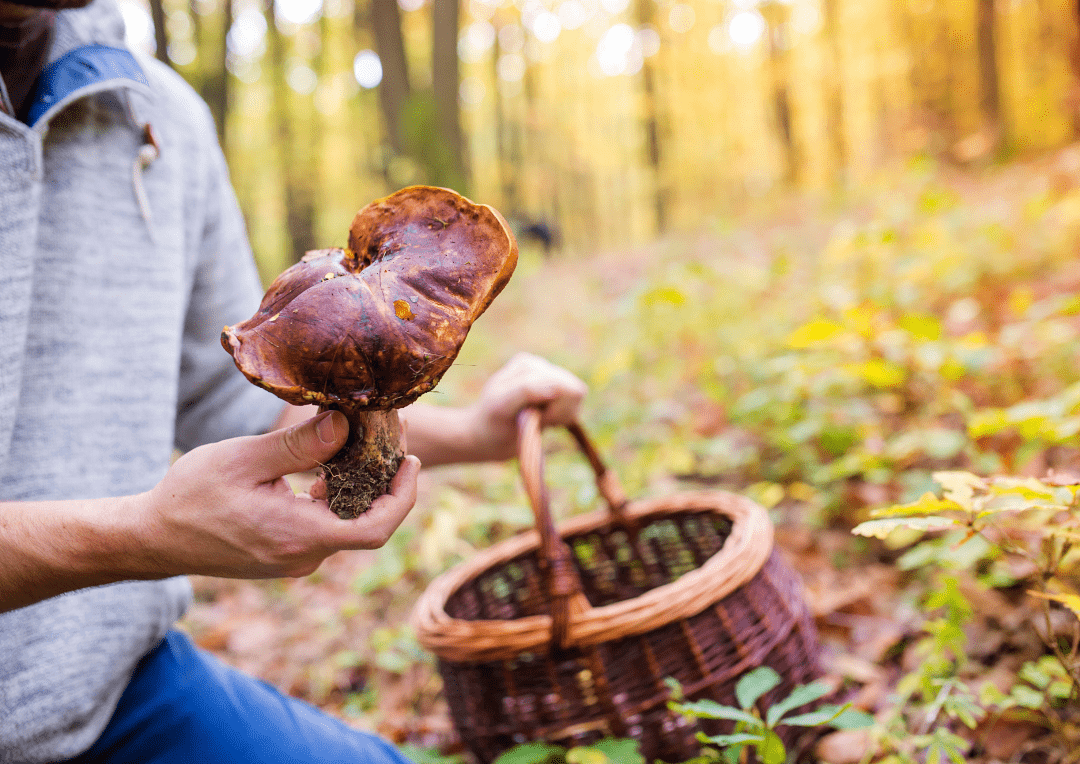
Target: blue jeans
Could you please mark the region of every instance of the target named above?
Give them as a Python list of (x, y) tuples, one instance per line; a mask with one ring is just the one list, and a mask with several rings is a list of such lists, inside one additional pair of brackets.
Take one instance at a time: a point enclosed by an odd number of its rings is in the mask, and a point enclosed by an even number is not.
[(411, 764), (396, 748), (382, 738), (351, 728), (302, 701), (283, 695), (271, 686), (233, 669), (195, 646), (187, 636), (174, 629), (138, 665), (104, 733), (88, 751), (69, 761), (84, 764), (275, 764), (323, 763)]

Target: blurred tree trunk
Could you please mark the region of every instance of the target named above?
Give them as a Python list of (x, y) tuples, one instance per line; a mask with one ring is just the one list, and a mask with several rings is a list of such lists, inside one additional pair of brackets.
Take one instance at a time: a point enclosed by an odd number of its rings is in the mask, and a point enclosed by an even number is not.
[(1080, 138), (1080, 0), (1073, 0), (1071, 17), (1069, 21), (1068, 57), (1072, 75), (1072, 82), (1069, 87), (1066, 97), (1066, 107), (1069, 112), (1074, 137)]
[(558, 239), (558, 187), (555, 168), (557, 158), (548, 150), (549, 125), (538, 82), (540, 67), (536, 61), (528, 61), (523, 78), (524, 113), (523, 118), (523, 161), (527, 178), (526, 191), (528, 202), (527, 216), (532, 220), (550, 225), (554, 230), (552, 243), (547, 245), (547, 251), (556, 246), (554, 239)]
[(227, 44), (228, 34), (232, 26), (234, 17), (234, 0), (223, 0), (223, 16), (221, 33), (216, 43), (212, 68), (204, 72), (200, 93), (209, 106), (215, 120), (220, 142), (224, 145), (226, 138), (226, 126), (229, 108), (230, 88), (230, 75), (227, 67), (228, 59), (228, 48)]
[(373, 34), (382, 68), (382, 80), (378, 87), (380, 103), (386, 128), (388, 142), (396, 154), (405, 153), (402, 120), (404, 109), (411, 92), (401, 24), (401, 15), (397, 0), (371, 0), (371, 18)]
[[(653, 56), (644, 59), (641, 70), (643, 120), (646, 134), (646, 159), (653, 175), (654, 191), (653, 203), (655, 216), (656, 232), (662, 235), (667, 229), (668, 222), (667, 193), (663, 169), (662, 132), (655, 60), (658, 56)], [(636, 11), (638, 26), (643, 28), (648, 26), (654, 29), (661, 29), (656, 17), (656, 0), (637, 0)]]
[[(366, 166), (382, 177), (387, 187), (391, 185), (390, 163), (393, 147), (389, 135), (389, 128), (383, 115), (382, 99), (383, 93), (381, 85), (375, 94), (379, 101), (380, 116), (371, 121), (376, 127), (375, 153), (367, 155)], [(372, 47), (376, 47), (371, 3), (364, 0), (353, 0), (353, 38), (358, 41), (367, 39)], [(351, 99), (350, 109), (359, 107), (360, 99)]]
[(447, 147), (449, 155), (449, 177), (445, 179), (446, 183), (463, 191), (467, 181), (461, 120), (459, 92), (460, 87), (458, 47), (459, 25), (459, 0), (432, 0), (432, 79), (437, 127), (440, 141)]
[(825, 76), (826, 129), (832, 155), (834, 176), (839, 179), (845, 178), (849, 155), (844, 129), (844, 108), (842, 88), (843, 61), (837, 4), (837, 0), (823, 0), (822, 6), (823, 18), (823, 32), (827, 49), (832, 58)]
[(189, 0), (188, 5), (188, 12), (192, 22), (192, 31), (193, 39), (196, 45), (196, 49), (201, 51), (202, 35), (202, 18), (198, 6), (198, 0)]
[(311, 66), (316, 74), (316, 87), (310, 99), (310, 109), (306, 109), (308, 115), (307, 148), (310, 170), (308, 181), (311, 185), (311, 212), (312, 238), (322, 240), (318, 233), (321, 229), (318, 212), (328, 210), (330, 205), (321, 203), (321, 193), (328, 192), (333, 193), (334, 184), (326, 181), (337, 173), (332, 164), (337, 159), (325, 157), (325, 148), (328, 142), (327, 133), (335, 127), (322, 109), (318, 108), (316, 96), (321, 85), (330, 83), (332, 78), (330, 53), (334, 41), (331, 33), (330, 20), (324, 7), (318, 18), (319, 43)]
[[(493, 113), (496, 150), (496, 163), (503, 204), (510, 215), (517, 216), (521, 208), (517, 178), (513, 165), (510, 133), (499, 72), (500, 47), (497, 36), (492, 48), (491, 62), (493, 87)], [(500, 29), (495, 19), (493, 19), (497, 30)]]
[(948, 29), (935, 0), (930, 0), (916, 9), (913, 5), (914, 0), (901, 0), (902, 9), (901, 18), (904, 39), (903, 44), (909, 59), (909, 80), (918, 128), (924, 129), (933, 145), (937, 145), (941, 137), (952, 132), (952, 120), (950, 102), (951, 85), (948, 72), (951, 68), (951, 54)]
[(171, 67), (172, 65), (168, 50), (168, 40), (166, 22), (166, 14), (163, 5), (163, 0), (150, 0), (150, 5), (151, 17), (154, 25), (155, 43), (155, 57)]
[(286, 41), (276, 23), (276, 8), (279, 0), (271, 0), (267, 13), (267, 28), (274, 124), (285, 211), (286, 234), (288, 241), (286, 254), (290, 262), (297, 262), (304, 253), (316, 248), (314, 199), (312, 177), (314, 169), (306, 160), (300, 138), (294, 129), (290, 92), (286, 77)]
[(947, 2), (942, 10), (937, 8), (937, 25), (936, 34), (929, 50), (929, 55), (941, 63), (941, 74), (937, 82), (931, 81), (930, 96), (933, 100), (935, 113), (939, 121), (937, 132), (944, 137), (950, 145), (963, 135), (957, 121), (962, 108), (957, 98), (957, 91), (961, 89), (963, 66), (966, 62), (950, 18)]
[(797, 182), (800, 166), (800, 160), (798, 148), (794, 135), (788, 84), (789, 78), (789, 52), (790, 46), (787, 17), (789, 8), (788, 4), (770, 3), (761, 7), (768, 24), (769, 77), (773, 90), (774, 113), (785, 156), (785, 180), (790, 184)]
[(985, 120), (991, 128), (996, 129), (1001, 126), (1001, 106), (1000, 83), (997, 65), (997, 49), (995, 28), (996, 12), (996, 0), (977, 0), (976, 33), (980, 82), (980, 106)]
[[(1041, 46), (1048, 47), (1054, 45), (1055, 41), (1055, 26), (1054, 18), (1057, 14), (1057, 7), (1052, 7), (1048, 0), (1036, 0), (1036, 4), (1038, 11), (1038, 38)], [(1035, 63), (1048, 63), (1040, 57)]]

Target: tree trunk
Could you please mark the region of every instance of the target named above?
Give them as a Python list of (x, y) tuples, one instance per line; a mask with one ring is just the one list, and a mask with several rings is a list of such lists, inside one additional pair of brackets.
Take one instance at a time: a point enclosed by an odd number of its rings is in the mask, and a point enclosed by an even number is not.
[(437, 125), (441, 141), (448, 149), (450, 164), (449, 177), (445, 179), (447, 185), (464, 188), (467, 179), (461, 123), (459, 92), (459, 60), (457, 47), (459, 32), (459, 0), (432, 0), (432, 78)]
[(151, 16), (153, 21), (155, 34), (155, 57), (171, 67), (172, 65), (168, 50), (168, 41), (166, 23), (166, 16), (163, 5), (163, 0), (150, 0), (150, 4)]
[(193, 40), (195, 41), (196, 49), (201, 51), (202, 39), (202, 20), (198, 5), (198, 0), (189, 0), (188, 5), (188, 13), (191, 18), (193, 31), (192, 32)]
[(492, 67), (494, 125), (496, 148), (496, 163), (504, 208), (513, 216), (519, 214), (521, 207), (516, 173), (512, 170), (511, 143), (510, 132), (499, 78), (498, 65), (500, 54), (500, 49), (497, 41), (492, 47), (491, 63)]
[(784, 151), (785, 179), (790, 185), (797, 181), (800, 168), (800, 159), (796, 142), (794, 136), (788, 84), (788, 71), (789, 47), (787, 38), (786, 6), (771, 4), (761, 9), (767, 11), (768, 29), (769, 73), (773, 91), (774, 112), (778, 130)]
[(401, 15), (397, 0), (372, 0), (371, 7), (372, 30), (382, 68), (382, 80), (379, 86), (379, 97), (389, 144), (396, 154), (404, 153), (404, 139), (402, 127), (402, 118), (404, 107), (411, 92), (401, 24)]
[(228, 49), (227, 44), (228, 34), (234, 20), (234, 0), (223, 0), (223, 17), (221, 33), (214, 51), (215, 57), (212, 68), (205, 72), (202, 87), (200, 91), (203, 98), (207, 103), (213, 115), (217, 128), (219, 140), (224, 147), (226, 136), (226, 126), (229, 108), (230, 88), (230, 76), (227, 66)]
[(843, 66), (843, 59), (841, 47), (837, 0), (823, 0), (823, 31), (827, 48), (832, 58), (830, 70), (825, 77), (826, 128), (831, 145), (834, 176), (840, 179), (845, 178), (849, 159), (849, 153), (844, 130), (844, 108), (842, 88)]
[[(374, 174), (380, 175), (388, 188), (392, 186), (391, 169), (391, 161), (394, 151), (390, 140), (388, 126), (382, 115), (383, 108), (381, 104), (382, 90), (381, 84), (374, 95), (379, 101), (379, 116), (371, 122), (375, 126), (372, 145), (364, 147), (362, 151), (364, 158), (363, 163)], [(352, 21), (354, 38), (358, 47), (370, 46), (376, 47), (371, 3), (367, 0), (354, 0)], [(367, 99), (349, 99), (350, 119), (366, 120)]]
[(277, 0), (272, 0), (267, 11), (267, 28), (271, 73), (271, 87), (280, 172), (286, 217), (287, 255), (290, 263), (298, 262), (305, 252), (316, 248), (312, 173), (314, 169), (306, 159), (293, 125), (289, 87), (286, 81), (286, 41), (275, 23)]
[(980, 106), (985, 120), (993, 130), (1001, 125), (1001, 107), (1000, 84), (997, 65), (997, 50), (995, 28), (996, 6), (995, 0), (978, 0), (976, 26), (978, 59), (980, 78)]
[[(655, 218), (656, 231), (659, 235), (666, 231), (668, 222), (667, 195), (663, 172), (663, 166), (661, 124), (655, 60), (654, 56), (645, 59), (642, 65), (641, 74), (644, 128), (646, 139), (646, 158), (653, 174), (654, 192), (653, 202)], [(636, 7), (637, 18), (639, 26), (650, 26), (655, 29), (661, 28), (656, 18), (656, 5), (654, 0), (638, 0)]]
[(1070, 31), (1068, 43), (1069, 49), (1069, 59), (1072, 75), (1072, 82), (1066, 98), (1067, 109), (1069, 109), (1074, 138), (1080, 138), (1080, 0), (1075, 0), (1072, 5)]

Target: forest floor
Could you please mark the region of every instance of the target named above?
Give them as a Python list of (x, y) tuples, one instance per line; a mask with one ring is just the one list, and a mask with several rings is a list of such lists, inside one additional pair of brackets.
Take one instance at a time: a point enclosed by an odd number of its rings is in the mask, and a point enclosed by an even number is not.
[[(558, 254), (549, 260), (526, 250), (514, 280), (477, 327), (433, 402), (463, 405), (475, 395), (484, 378), (517, 349), (534, 351), (576, 371), (592, 385), (583, 420), (600, 434), (599, 440), (634, 495), (713, 485), (749, 494), (769, 507), (776, 529), (776, 545), (799, 573), (823, 644), (826, 675), (891, 732), (840, 732), (825, 739), (818, 754), (834, 764), (867, 760), (904, 726), (912, 735), (928, 734), (945, 719), (929, 702), (897, 713), (896, 707), (918, 692), (900, 685), (928, 659), (928, 595), (943, 580), (909, 562), (898, 565), (906, 546), (853, 536), (850, 531), (873, 508), (913, 499), (911, 475), (927, 477), (933, 467), (973, 469), (989, 462), (967, 459), (970, 450), (947, 454), (941, 465), (916, 456), (888, 464), (889, 475), (869, 469), (836, 475), (827, 471), (854, 448), (827, 448), (819, 463), (771, 470), (768, 436), (740, 417), (746, 398), (734, 403), (700, 383), (714, 347), (685, 327), (672, 340), (660, 309), (674, 305), (684, 312), (694, 303), (696, 283), (682, 282), (686, 263), (708, 262), (733, 275), (724, 285), (746, 283), (747, 300), (701, 307), (703, 335), (732, 319), (766, 345), (779, 318), (764, 298), (817, 290), (828, 297), (829, 286), (799, 272), (833, 256), (838, 242), (889, 226), (943, 225), (942, 205), (971, 219), (1004, 211), (994, 220), (1018, 219), (1008, 241), (1023, 241), (1023, 210), (1051, 198), (1037, 235), (1043, 249), (1057, 248), (1076, 221), (1044, 222), (1080, 204), (1073, 191), (1080, 179), (1075, 153), (1063, 154), (980, 172), (934, 171), (932, 181), (902, 179), (881, 192), (900, 196), (919, 185), (898, 224), (873, 188), (842, 202), (789, 198), (718, 225), (710, 232), (595, 255)], [(182, 623), (198, 644), (238, 667), (349, 722), (422, 750), (456, 753), (455, 738), (433, 659), (420, 648), (407, 624), (410, 609), (431, 578), (446, 566), (528, 526), (528, 509), (512, 463), (424, 470), (416, 510), (384, 551), (336, 554), (307, 579), (258, 582), (195, 578), (196, 602)], [(1002, 555), (992, 562), (1009, 568), (1013, 586), (984, 586), (979, 566), (949, 571), (963, 606), (964, 678), (976, 696), (987, 681), (1008, 695), (1026, 666), (1046, 655), (1046, 630), (1069, 634), (1076, 617), (1062, 607), (1045, 619), (1044, 602), (1025, 594), (1030, 562)], [(948, 722), (964, 739), (961, 762), (1075, 762), (1080, 740), (1076, 715), (1058, 711), (1052, 724), (1041, 714), (976, 713), (973, 725)], [(556, 495), (568, 497), (568, 515), (591, 498), (579, 467), (557, 463), (552, 472)], [(1062, 254), (1053, 273), (1057, 293), (1072, 293), (1077, 269)], [(1042, 452), (1022, 462), (1005, 460), (1015, 471), (1039, 475), (1051, 464)], [(911, 751), (898, 744), (893, 762), (933, 761), (933, 750)], [(1054, 467), (1071, 467), (1076, 454), (1058, 442)], [(1055, 391), (1075, 383), (1054, 356)], [(918, 412), (889, 432), (927, 429)], [(1036, 295), (1047, 274), (1025, 275)], [(638, 458), (625, 455), (644, 444), (654, 449)], [(741, 446), (754, 451), (755, 458), (731, 457)], [(729, 369), (717, 372), (726, 385), (738, 371)], [(758, 314), (733, 318), (755, 303)], [(881, 384), (866, 397), (879, 404)], [(941, 234), (955, 245), (962, 233)]]

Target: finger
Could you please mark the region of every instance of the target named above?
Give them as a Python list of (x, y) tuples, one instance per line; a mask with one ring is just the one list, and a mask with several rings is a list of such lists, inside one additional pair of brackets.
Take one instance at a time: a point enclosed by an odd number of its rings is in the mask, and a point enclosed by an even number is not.
[(526, 407), (535, 407), (541, 409), (543, 425), (558, 425), (567, 424), (576, 420), (585, 391), (584, 387), (567, 383), (541, 382), (530, 382), (521, 385), (509, 393), (504, 410), (516, 412)]
[(544, 392), (546, 396), (543, 409), (542, 423), (546, 425), (565, 425), (577, 420), (582, 402), (587, 392), (587, 385), (572, 374), (560, 368), (557, 380), (552, 381)]
[(542, 409), (541, 423), (545, 426), (570, 424), (579, 420), (580, 406), (582, 400), (581, 396), (566, 396), (554, 396)]
[(421, 464), (417, 457), (409, 454), (402, 462), (391, 484), (389, 493), (375, 499), (367, 512), (355, 519), (336, 521), (332, 527), (330, 542), (340, 549), (374, 548), (383, 545), (404, 520), (415, 504), (417, 493), (417, 479)]
[(273, 431), (264, 435), (243, 439), (239, 448), (234, 451), (235, 463), (253, 483), (269, 482), (289, 474), (309, 470), (327, 461), (344, 445), (348, 432), (348, 422), (341, 412), (332, 411), (321, 414), (305, 422), (286, 429)]

